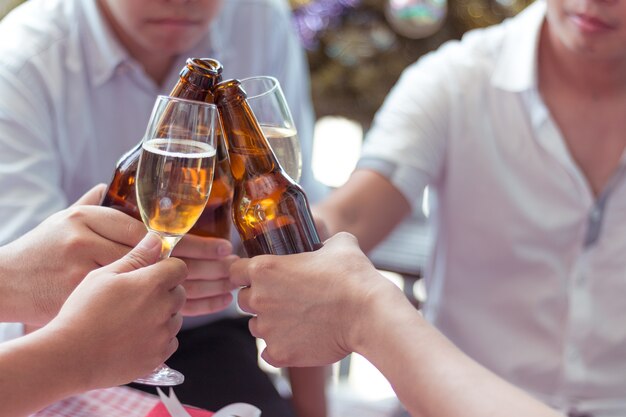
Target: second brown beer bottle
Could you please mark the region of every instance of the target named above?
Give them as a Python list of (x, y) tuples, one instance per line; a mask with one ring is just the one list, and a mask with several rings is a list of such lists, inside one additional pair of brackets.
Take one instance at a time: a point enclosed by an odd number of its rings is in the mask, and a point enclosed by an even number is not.
[(233, 220), (247, 253), (251, 257), (262, 254), (284, 255), (316, 250), (322, 246), (312, 218), (307, 199), (303, 191), (282, 169), (246, 100), (246, 95), (237, 80), (229, 80), (219, 84), (214, 88), (215, 102), (220, 112), (231, 165), (231, 171), (234, 182)]
[[(189, 233), (205, 236), (210, 236), (230, 239), (231, 209), (233, 194), (233, 186), (227, 154), (223, 138), (219, 137), (217, 144), (216, 164), (212, 188), (206, 207), (201, 216)], [(180, 77), (178, 82), (171, 92), (170, 96), (205, 102), (213, 102), (212, 88), (221, 81), (222, 65), (216, 60), (205, 58), (189, 58), (180, 73)], [(138, 145), (121, 157), (117, 164), (113, 178), (107, 189), (101, 205), (115, 208), (141, 220), (137, 205), (135, 190), (135, 180), (141, 149), (141, 140)]]

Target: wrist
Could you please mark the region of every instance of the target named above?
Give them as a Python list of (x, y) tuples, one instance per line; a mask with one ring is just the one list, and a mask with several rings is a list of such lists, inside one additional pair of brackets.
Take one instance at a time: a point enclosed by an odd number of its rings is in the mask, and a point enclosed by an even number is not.
[(36, 336), (45, 348), (54, 363), (50, 365), (50, 371), (55, 373), (59, 372), (62, 377), (64, 384), (62, 388), (67, 395), (72, 395), (76, 393), (92, 389), (100, 388), (96, 382), (95, 376), (89, 363), (92, 352), (84, 346), (83, 340), (87, 339), (84, 333), (78, 334), (63, 323), (59, 323), (57, 319), (53, 319), (50, 323), (28, 335), (29, 336)]
[(24, 307), (32, 305), (26, 297), (28, 292), (24, 290), (22, 285), (23, 281), (14, 269), (15, 260), (12, 257), (11, 250), (3, 245), (0, 249), (0, 297), (3, 301), (0, 305), (0, 321), (9, 322), (22, 322), (27, 313), (30, 309)]
[(0, 344), (0, 372), (3, 376), (0, 380), (0, 391), (15, 400), (6, 406), (11, 411), (8, 415), (23, 415), (37, 410), (53, 402), (83, 391), (84, 386), (80, 381), (81, 366), (74, 363), (73, 358), (73, 353), (67, 349), (68, 342), (62, 340), (63, 336), (50, 329), (43, 329), (28, 335)]
[[(359, 302), (355, 322), (349, 324), (349, 337), (347, 342), (349, 350), (365, 356), (372, 346), (378, 345), (379, 339), (389, 326), (394, 327), (397, 323), (401, 323), (407, 307), (414, 313), (414, 309), (401, 291), (390, 281), (377, 271), (373, 271), (376, 276), (372, 279), (363, 281), (362, 292), (365, 294), (355, 298)], [(376, 285), (367, 285), (372, 282)]]

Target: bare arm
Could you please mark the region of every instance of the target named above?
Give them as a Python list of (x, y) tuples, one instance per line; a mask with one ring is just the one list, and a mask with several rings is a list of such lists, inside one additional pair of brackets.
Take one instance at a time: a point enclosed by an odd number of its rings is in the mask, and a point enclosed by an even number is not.
[(410, 205), (400, 191), (384, 177), (374, 171), (366, 170), (356, 170), (345, 185), (333, 191), (328, 198), (316, 205), (313, 209), (317, 222), (323, 222), (321, 229), (325, 231), (324, 239), (341, 231), (346, 231), (356, 236), (362, 249), (367, 252), (384, 239), (386, 235), (410, 213)]
[(327, 414), (326, 391), (327, 367), (293, 367), (289, 369), (289, 377), (292, 390), (292, 400), (294, 408), (298, 417), (325, 417)]
[(506, 415), (510, 417), (523, 416), (548, 417), (557, 416), (557, 413), (517, 388), (501, 379), (469, 358), (434, 328), (428, 324), (401, 294), (389, 294), (390, 298), (382, 297), (371, 298), (373, 306), (364, 321), (368, 329), (359, 333), (359, 340), (352, 348), (372, 362), (391, 383), (399, 399), (413, 416), (435, 416), (439, 417), (468, 416), (484, 417)]
[(357, 352), (372, 362), (392, 384), (399, 398), (414, 416), (427, 417), (484, 417), (505, 415), (509, 417), (556, 417), (557, 413), (488, 371), (469, 358), (422, 318), (397, 287), (378, 273), (359, 248), (355, 239), (347, 234), (340, 234), (326, 241), (324, 247), (314, 252), (285, 256), (262, 256), (238, 261), (231, 267), (231, 278), (235, 284), (246, 287), (239, 292), (239, 304), (244, 310), (257, 315), (250, 322), (251, 333), (266, 340), (267, 346), (261, 357), (276, 366), (320, 366), (338, 361), (351, 352)]

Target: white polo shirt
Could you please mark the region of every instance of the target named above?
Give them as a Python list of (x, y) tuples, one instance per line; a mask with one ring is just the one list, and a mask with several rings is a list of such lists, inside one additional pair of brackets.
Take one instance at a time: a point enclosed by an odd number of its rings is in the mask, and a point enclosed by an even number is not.
[(562, 136), (537, 90), (537, 44), (545, 14), (545, 3), (539, 0), (513, 19), (497, 26), (467, 33), (461, 41), (448, 42), (436, 52), (428, 54), (406, 70), (377, 115), (372, 129), (368, 134), (359, 167), (374, 169), (387, 176), (411, 203), (417, 201), (427, 183), (436, 194), (437, 206), (432, 212), (436, 240), (427, 274), (428, 299), (424, 309), (427, 317), (466, 353), (503, 377), (562, 410), (592, 411), (596, 417), (626, 416), (626, 206), (626, 157), (605, 193), (596, 199), (585, 177), (569, 153)]
[[(289, 8), (285, 0), (226, 0), (203, 40), (180, 55), (162, 87), (155, 85), (140, 66), (117, 41), (97, 9), (96, 0), (30, 0), (0, 21), (0, 183), (0, 245), (25, 233), (53, 213), (66, 207), (97, 183), (110, 181), (119, 157), (134, 146), (144, 133), (156, 96), (170, 92), (187, 57), (214, 57), (224, 65), (224, 78), (242, 78), (255, 75), (274, 75), (281, 83), (298, 129), (303, 151), (303, 171), (301, 183), (312, 202), (323, 194), (325, 188), (314, 180), (311, 167), (314, 116), (310, 96), (309, 75), (305, 55), (294, 32)], [(6, 335), (21, 334), (21, 330), (13, 328)]]

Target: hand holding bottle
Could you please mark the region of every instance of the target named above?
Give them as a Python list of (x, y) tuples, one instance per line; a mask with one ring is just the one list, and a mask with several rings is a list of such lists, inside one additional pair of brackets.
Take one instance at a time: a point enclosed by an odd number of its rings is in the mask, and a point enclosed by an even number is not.
[(188, 233), (176, 247), (172, 255), (185, 261), (189, 271), (188, 277), (183, 283), (187, 296), (187, 300), (181, 311), (184, 316), (197, 316), (221, 311), (231, 303), (233, 298), (231, 293), (236, 287), (229, 279), (229, 269), (232, 263), (240, 257), (232, 253), (232, 244), (228, 240), (216, 238), (195, 236)]

